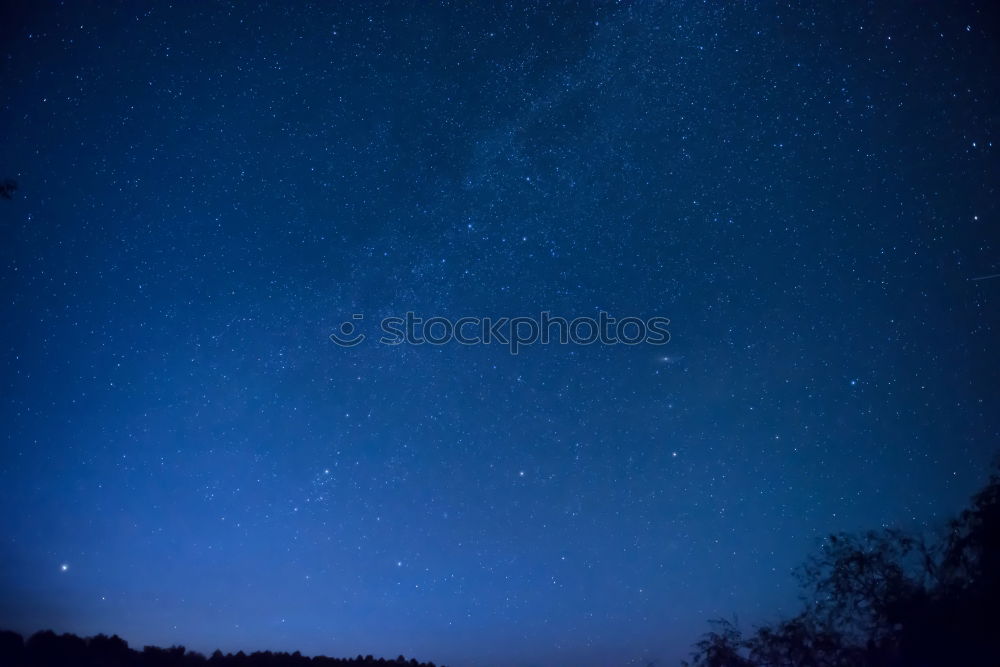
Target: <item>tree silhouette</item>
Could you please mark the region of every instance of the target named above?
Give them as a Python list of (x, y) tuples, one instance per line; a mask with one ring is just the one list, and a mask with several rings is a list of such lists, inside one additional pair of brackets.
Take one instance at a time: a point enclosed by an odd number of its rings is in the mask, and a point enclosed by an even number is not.
[(19, 634), (9, 631), (0, 631), (0, 664), (19, 664), (23, 661), (24, 645), (23, 638)]
[(408, 665), (412, 667), (435, 667), (433, 663), (422, 663), (414, 659), (407, 660), (400, 655), (397, 661), (388, 662), (383, 658), (376, 659), (371, 655), (347, 659), (328, 658), (324, 656), (306, 657), (297, 651), (293, 653), (255, 652), (248, 655), (241, 651), (234, 654), (224, 654), (217, 649), (208, 660), (200, 653), (188, 651), (182, 646), (165, 647), (145, 646), (141, 652), (130, 649), (125, 641), (116, 636), (97, 635), (88, 639), (69, 634), (58, 635), (48, 630), (35, 633), (25, 642), (18, 633), (0, 630), (0, 667), (275, 667), (356, 667), (391, 664)]
[(749, 667), (753, 664), (745, 657), (746, 649), (742, 635), (735, 622), (731, 622), (726, 619), (714, 619), (709, 622), (711, 629), (695, 645), (697, 650), (692, 656), (692, 663), (682, 663), (694, 667)]
[(913, 665), (965, 665), (971, 667), (1000, 666), (1000, 645), (995, 638), (1000, 611), (1000, 475), (995, 469), (985, 488), (973, 496), (970, 507), (949, 523), (947, 533), (934, 543), (896, 530), (831, 535), (798, 572), (806, 608), (794, 618), (757, 629), (753, 635), (745, 638), (735, 624), (721, 619), (695, 645), (691, 666), (702, 667), (898, 667)]

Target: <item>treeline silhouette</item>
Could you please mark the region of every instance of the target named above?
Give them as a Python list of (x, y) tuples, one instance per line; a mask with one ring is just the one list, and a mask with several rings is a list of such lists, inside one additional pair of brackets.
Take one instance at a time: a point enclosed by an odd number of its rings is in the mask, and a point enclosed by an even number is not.
[[(744, 635), (735, 620), (712, 620), (711, 629), (696, 644), (688, 667), (930, 667), (935, 666), (1000, 667), (1000, 464), (984, 488), (973, 496), (969, 507), (948, 523), (946, 531), (934, 540), (892, 529), (830, 536), (797, 572), (802, 586), (803, 609), (793, 617)], [(415, 667), (435, 667), (401, 656), (394, 660), (364, 656), (342, 659), (269, 652), (225, 654), (217, 651), (208, 657), (178, 645), (167, 649), (147, 645), (141, 652), (131, 649), (121, 637), (101, 635), (88, 638), (42, 630), (26, 640), (14, 632), (0, 631), (0, 667), (272, 667), (409, 665)]]
[(856, 534), (830, 535), (821, 547), (798, 571), (804, 607), (798, 615), (744, 635), (735, 621), (720, 619), (711, 622), (711, 629), (695, 646), (690, 667), (893, 667), (930, 666), (1000, 667), (1000, 464), (996, 467), (986, 487), (973, 496), (969, 507), (948, 523), (945, 533), (934, 539), (887, 529)]
[(420, 662), (400, 656), (394, 660), (360, 655), (354, 658), (306, 657), (297, 651), (293, 653), (255, 652), (248, 655), (243, 652), (224, 654), (217, 649), (209, 658), (199, 652), (188, 651), (182, 646), (165, 647), (145, 646), (141, 652), (128, 647), (128, 643), (116, 635), (110, 637), (102, 634), (87, 638), (69, 634), (60, 635), (47, 630), (33, 634), (26, 640), (16, 632), (0, 631), (0, 666), (7, 667), (327, 667), (370, 667), (381, 666), (436, 667), (432, 662)]

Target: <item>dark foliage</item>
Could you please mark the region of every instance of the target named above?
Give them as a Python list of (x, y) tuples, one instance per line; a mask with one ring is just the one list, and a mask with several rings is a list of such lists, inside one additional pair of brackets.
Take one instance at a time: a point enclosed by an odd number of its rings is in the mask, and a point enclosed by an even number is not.
[(435, 667), (434, 663), (421, 663), (414, 659), (406, 660), (402, 655), (393, 660), (360, 655), (355, 658), (306, 657), (297, 652), (291, 654), (267, 652), (224, 654), (217, 650), (208, 658), (197, 652), (188, 651), (182, 646), (166, 648), (146, 645), (141, 652), (130, 648), (126, 642), (117, 636), (98, 635), (90, 638), (83, 638), (70, 634), (58, 635), (51, 631), (40, 631), (24, 641), (20, 634), (8, 631), (0, 631), (0, 664), (4, 667), (307, 667), (361, 667), (382, 666)]
[(715, 620), (710, 631), (696, 644), (690, 665), (697, 667), (889, 667), (953, 665), (995, 667), (1000, 664), (1000, 577), (1000, 473), (994, 472), (985, 488), (973, 497), (970, 507), (949, 523), (947, 533), (934, 543), (894, 530), (872, 531), (857, 535), (831, 535), (816, 554), (799, 570), (805, 608), (797, 617), (760, 629), (745, 638), (734, 622)]

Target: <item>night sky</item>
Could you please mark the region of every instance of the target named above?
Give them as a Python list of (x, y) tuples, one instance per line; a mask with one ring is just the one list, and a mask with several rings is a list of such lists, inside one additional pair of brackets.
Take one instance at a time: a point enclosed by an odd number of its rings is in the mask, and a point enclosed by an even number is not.
[[(452, 666), (667, 665), (685, 655), (710, 618), (735, 614), (746, 628), (795, 609), (798, 592), (791, 571), (831, 531), (889, 527), (936, 530), (984, 483), (1000, 437), (1000, 248), (996, 130), (1000, 109), (1000, 41), (991, 3), (681, 3), (382, 3), (5, 3), (0, 18), (0, 176), (19, 182), (11, 201), (0, 200), (0, 628), (120, 635), (135, 646), (181, 644), (200, 651), (273, 649), (339, 656), (403, 654)], [(376, 323), (387, 316), (595, 316), (601, 309), (616, 317), (670, 317), (667, 345), (532, 345), (513, 356), (504, 345), (383, 345)], [(368, 340), (346, 349), (328, 338), (355, 313)]]

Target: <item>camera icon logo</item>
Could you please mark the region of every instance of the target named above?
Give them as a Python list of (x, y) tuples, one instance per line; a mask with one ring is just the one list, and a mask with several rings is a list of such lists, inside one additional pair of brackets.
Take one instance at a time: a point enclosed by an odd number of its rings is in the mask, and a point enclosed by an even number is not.
[[(351, 321), (345, 321), (340, 325), (339, 330), (330, 334), (329, 339), (339, 346), (344, 347), (353, 347), (359, 344), (365, 340), (366, 335), (362, 333), (355, 333), (356, 327)], [(364, 319), (364, 314), (352, 314), (352, 320), (356, 321), (360, 321)]]

